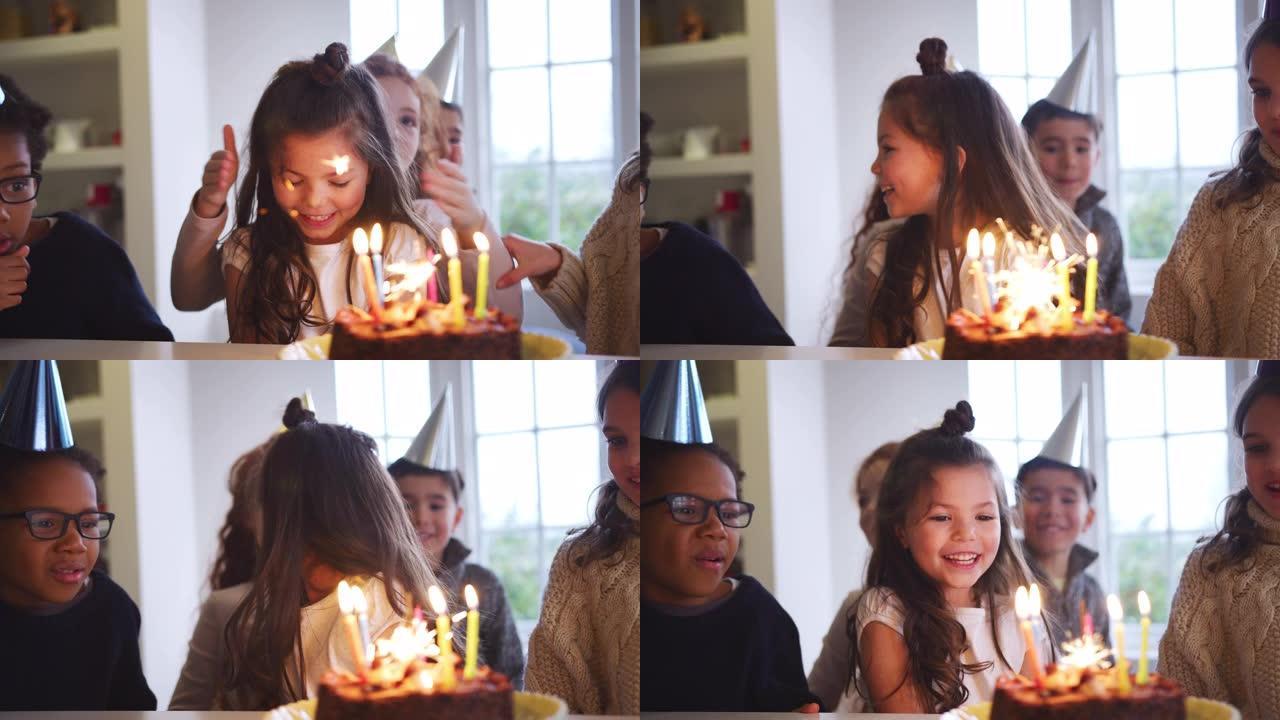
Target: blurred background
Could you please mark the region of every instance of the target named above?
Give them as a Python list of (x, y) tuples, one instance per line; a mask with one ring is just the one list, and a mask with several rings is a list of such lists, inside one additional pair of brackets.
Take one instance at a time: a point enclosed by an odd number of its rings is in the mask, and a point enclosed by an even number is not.
[[(596, 390), (611, 364), (585, 360), (549, 362), (265, 362), (69, 361), (58, 363), (75, 441), (102, 459), (107, 471), (100, 500), (119, 517), (102, 553), (110, 574), (139, 605), (142, 617), (141, 645), (146, 676), (163, 709), (181, 670), (217, 549), (217, 534), (231, 503), (227, 476), (234, 459), (276, 433), (289, 398), (311, 391), (319, 421), (350, 425), (374, 437), (385, 465), (404, 455), (446, 385), (453, 386), (456, 451), (465, 484), (463, 521), (455, 535), (474, 551), (470, 559), (492, 569), (504, 584), (524, 644), (539, 616), (543, 589), (555, 551), (571, 529), (584, 527), (592, 517), (595, 487), (610, 478), (595, 406)], [(14, 363), (0, 361), (0, 387), (7, 380)]]
[[(636, 0), (127, 0), (0, 0), (0, 67), (36, 100), (49, 106), (67, 141), (55, 144), (46, 165), (37, 213), (76, 210), (102, 227), (125, 247), (154, 306), (179, 341), (224, 341), (228, 335), (222, 303), (198, 314), (175, 311), (169, 293), (170, 262), (177, 234), (210, 153), (222, 147), (222, 124), (231, 124), (243, 146), (253, 109), (275, 70), (287, 61), (311, 57), (336, 40), (347, 44), (358, 63), (396, 34), (403, 64), (417, 74), (456, 27), (465, 27), (461, 78), (466, 174), (499, 230), (576, 247), (611, 196), (615, 172), (638, 144)], [(526, 286), (526, 323), (558, 329), (560, 323)], [(50, 14), (54, 6), (69, 8), (76, 19), (75, 29), (54, 33)]]
[(1254, 123), (1241, 55), (1249, 28), (1261, 15), (1261, 0), (905, 0), (888, 4), (865, 0), (640, 0), (641, 109), (655, 116), (655, 154), (646, 222), (678, 220), (699, 225), (723, 242), (748, 269), (775, 314), (799, 345), (825, 344), (830, 334), (841, 275), (874, 179), (869, 169), (876, 152), (875, 131), (881, 97), (895, 78), (920, 72), (914, 58), (922, 38), (942, 37), (962, 67), (982, 73), (1000, 93), (1016, 119), (1047, 93), (1092, 30), (1097, 36), (1102, 158), (1092, 180), (1109, 194), (1102, 204), (1117, 216), (1125, 238), (1127, 271), (1134, 304), (1129, 323), (1140, 328), (1155, 276), (1195, 195), (1210, 173), (1231, 166), (1234, 143)]

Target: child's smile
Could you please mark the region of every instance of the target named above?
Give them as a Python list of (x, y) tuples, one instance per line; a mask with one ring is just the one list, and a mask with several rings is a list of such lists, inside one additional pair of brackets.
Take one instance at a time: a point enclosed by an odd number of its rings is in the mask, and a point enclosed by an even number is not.
[(289, 134), (283, 139), (279, 157), (280, 165), (272, 180), (276, 201), (298, 227), (308, 243), (328, 244), (342, 241), (363, 205), (369, 177), (369, 167), (343, 130), (335, 129), (318, 135)]
[(1039, 555), (1069, 552), (1081, 533), (1088, 529), (1093, 519), (1093, 511), (1088, 503), (1080, 477), (1072, 470), (1056, 468), (1040, 468), (1028, 473), (1022, 482), (1019, 500), (1028, 545), (1034, 554)]
[(398, 478), (397, 483), (419, 540), (428, 556), (433, 562), (439, 562), (448, 543), (461, 520), (464, 511), (458, 504), (446, 479), (438, 474), (411, 473)]
[(939, 585), (948, 603), (955, 607), (973, 606), (972, 587), (991, 565), (999, 548), (1001, 532), (996, 492), (987, 469), (983, 465), (945, 466), (934, 469), (932, 487), (922, 492), (915, 509), (908, 517), (908, 526), (899, 530), (900, 541), (904, 543), (923, 572)]
[(899, 218), (922, 214), (931, 215), (936, 212), (942, 172), (940, 156), (923, 143), (908, 134), (883, 111), (879, 118), (878, 133), (879, 152), (871, 170), (876, 176), (882, 196), (892, 218)]
[(1265, 395), (1258, 398), (1249, 409), (1244, 420), (1242, 438), (1245, 455), (1245, 471), (1247, 485), (1254, 500), (1273, 518), (1280, 518), (1280, 397)]

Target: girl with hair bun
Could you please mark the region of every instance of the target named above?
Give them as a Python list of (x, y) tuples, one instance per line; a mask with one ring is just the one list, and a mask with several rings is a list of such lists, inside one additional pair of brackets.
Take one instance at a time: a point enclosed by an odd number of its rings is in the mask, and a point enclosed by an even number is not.
[[(844, 275), (843, 297), (830, 345), (897, 347), (943, 336), (947, 317), (962, 306), (981, 312), (971, 277), (962, 266), (967, 232), (975, 227), (992, 231), (998, 239), (997, 270), (1011, 261), (1012, 249), (1004, 247), (1004, 233), (995, 221), (1000, 217), (1010, 229), (1025, 238), (1033, 237), (1033, 226), (1061, 233), (1069, 252), (1083, 256), (1086, 231), (1070, 209), (1057, 198), (1030, 151), (1024, 132), (990, 84), (974, 72), (948, 70), (947, 44), (939, 38), (923, 40), (916, 58), (922, 74), (900, 78), (888, 88), (882, 102), (877, 131), (878, 155), (871, 168), (878, 182), (866, 206)], [(1077, 272), (1078, 294), (1082, 294), (1083, 275)]]
[[(970, 404), (962, 401), (946, 412), (940, 427), (920, 431), (903, 442), (886, 471), (877, 506), (876, 533), (864, 591), (849, 622), (851, 687), (875, 712), (938, 713), (969, 703), (991, 700), (996, 678), (1010, 672), (1030, 673), (1028, 650), (1018, 630), (1012, 600), (1016, 587), (1032, 584), (1032, 576), (1012, 534), (1011, 516), (1000, 475), (992, 456), (982, 445), (966, 437), (975, 422)], [(1050, 659), (1048, 646), (1039, 649), (1041, 659)]]

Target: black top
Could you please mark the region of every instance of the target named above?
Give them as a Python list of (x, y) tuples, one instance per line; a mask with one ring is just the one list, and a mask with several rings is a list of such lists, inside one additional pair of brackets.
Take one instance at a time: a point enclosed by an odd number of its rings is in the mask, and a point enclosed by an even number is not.
[[(516, 690), (523, 689), (525, 659), (513, 612), (508, 602), (505, 588), (497, 576), (489, 569), (476, 563), (466, 562), (472, 551), (456, 538), (450, 538), (442, 554), (442, 567), (437, 569), (438, 578), (447, 586), (457, 605), (451, 609), (456, 613), (465, 609), (464, 587), (469, 584), (476, 589), (479, 601), (478, 612), (483, 631), (480, 635), (478, 649), (480, 662), (507, 676)], [(459, 651), (465, 651), (465, 623), (460, 623), (454, 630)]]
[(56, 222), (47, 236), (32, 244), (28, 260), (31, 268), (27, 288), (17, 306), (0, 311), (0, 338), (35, 338), (174, 341), (173, 335), (163, 324), (145, 294), (127, 254), (114, 240), (95, 226), (70, 213), (53, 213)]
[(641, 656), (647, 660), (641, 663), (641, 712), (789, 712), (809, 703), (820, 702), (808, 689), (802, 662), (798, 632), (789, 615), (757, 580), (745, 575), (731, 598), (705, 613), (691, 616), (672, 615), (641, 599)]
[(780, 324), (737, 259), (715, 240), (686, 224), (673, 222), (653, 226), (666, 229), (667, 233), (658, 248), (641, 262), (641, 344), (794, 345), (793, 341)]
[(140, 625), (140, 612), (125, 591), (100, 571), (93, 571), (90, 592), (66, 610), (53, 615), (32, 615), (0, 602), (0, 710), (156, 710), (157, 702), (143, 675), (138, 640)]

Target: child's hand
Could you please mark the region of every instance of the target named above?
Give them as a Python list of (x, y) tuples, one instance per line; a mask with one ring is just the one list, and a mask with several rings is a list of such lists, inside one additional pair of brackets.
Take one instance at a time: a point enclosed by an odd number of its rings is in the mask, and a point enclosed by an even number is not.
[(559, 252), (543, 243), (533, 241), (516, 234), (507, 234), (502, 237), (503, 242), (516, 264), (514, 268), (501, 276), (495, 283), (496, 289), (503, 289), (517, 283), (525, 277), (553, 274), (560, 268), (561, 260)]
[(197, 195), (194, 208), (197, 215), (206, 218), (217, 217), (222, 211), (229, 191), (238, 173), (238, 159), (233, 128), (229, 125), (223, 125), (224, 148), (213, 153), (205, 167), (201, 187)]
[(27, 259), (31, 247), (25, 245), (11, 254), (0, 256), (0, 311), (13, 307), (21, 303), (21, 295), (27, 288), (27, 279), (30, 271), (30, 267)]
[(811, 714), (816, 714), (820, 712), (820, 706), (816, 703), (808, 703), (793, 711), (793, 712)]
[(444, 211), (450, 218), (461, 242), (470, 243), (472, 233), (481, 230), (484, 224), (484, 214), (476, 204), (474, 196), (465, 176), (458, 165), (443, 159), (438, 161), (436, 169), (424, 169), (420, 176), (421, 189), (431, 197)]

